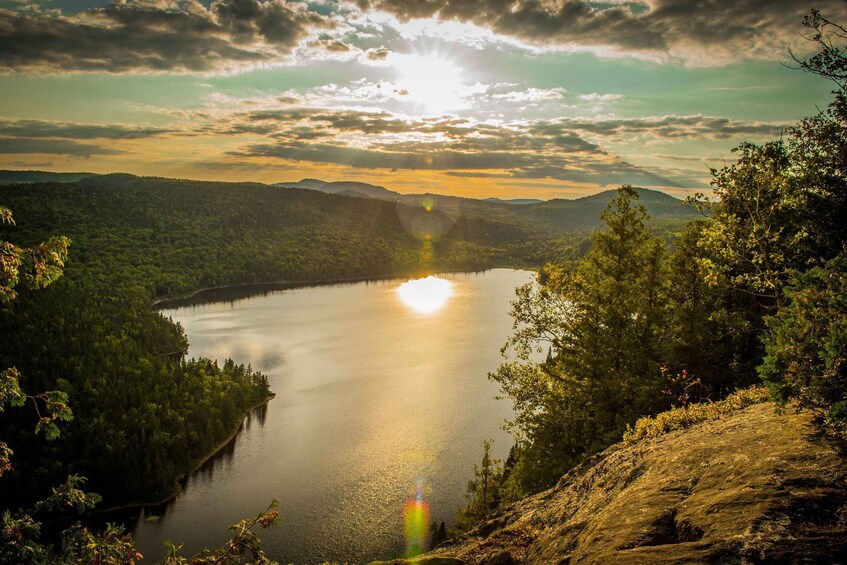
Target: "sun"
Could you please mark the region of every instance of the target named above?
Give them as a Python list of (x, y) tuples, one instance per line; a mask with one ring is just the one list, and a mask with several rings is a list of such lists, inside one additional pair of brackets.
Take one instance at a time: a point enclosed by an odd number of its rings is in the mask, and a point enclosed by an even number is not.
[(393, 57), (391, 63), (399, 75), (397, 82), (398, 92), (409, 101), (421, 106), (426, 112), (435, 113), (460, 108), (466, 103), (463, 95), (467, 88), (463, 82), (464, 70), (453, 61), (437, 54), (416, 54), (399, 54)]
[(396, 291), (401, 301), (415, 312), (426, 315), (432, 314), (444, 308), (453, 293), (453, 284), (449, 281), (440, 277), (428, 276), (428, 277), (409, 281), (397, 287)]

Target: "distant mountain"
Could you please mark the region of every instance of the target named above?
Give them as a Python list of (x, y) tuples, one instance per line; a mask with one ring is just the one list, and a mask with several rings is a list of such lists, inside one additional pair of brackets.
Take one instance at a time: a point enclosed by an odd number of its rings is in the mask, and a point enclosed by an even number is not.
[(85, 178), (96, 176), (94, 173), (59, 173), (30, 170), (0, 170), (0, 185), (8, 184), (29, 183), (58, 182), (76, 182)]
[[(397, 201), (414, 206), (424, 206), (445, 211), (455, 217), (474, 217), (523, 226), (531, 226), (535, 229), (551, 233), (561, 233), (594, 229), (600, 225), (600, 215), (616, 194), (616, 190), (608, 190), (590, 196), (568, 200), (564, 199), (540, 200), (518, 205), (497, 199), (477, 199), (431, 194), (401, 195)], [(655, 190), (639, 188), (640, 201), (654, 220), (677, 220), (684, 223), (698, 214), (681, 200), (667, 194)]]
[(302, 181), (287, 183), (276, 183), (275, 186), (278, 186), (294, 188), (299, 188), (315, 190), (320, 190), (326, 185), (330, 183), (317, 179), (306, 178), (301, 180)]
[(484, 198), (485, 201), (502, 203), (518, 205), (533, 204), (543, 202), (543, 200), (539, 199), (502, 199), (494, 197)]
[(291, 183), (275, 183), (274, 186), (286, 188), (293, 188), (315, 190), (331, 194), (339, 194), (349, 196), (366, 197), (387, 200), (395, 200), (400, 196), (399, 193), (389, 190), (383, 187), (360, 182), (346, 181), (332, 182), (328, 182), (315, 179), (304, 179), (300, 181)]
[[(455, 217), (475, 217), (534, 226), (538, 229), (556, 233), (565, 231), (591, 229), (599, 225), (599, 216), (616, 194), (616, 190), (608, 190), (583, 198), (542, 200), (538, 199), (502, 199), (494, 197), (479, 199), (433, 194), (400, 194), (380, 186), (350, 181), (328, 182), (315, 179), (304, 179), (298, 182), (278, 183), (273, 186), (314, 190), (332, 194), (380, 199), (401, 202), (412, 206), (421, 205), (444, 211)], [(676, 218), (683, 220), (693, 218), (696, 213), (677, 198), (655, 190), (639, 189), (640, 201), (647, 209), (653, 219)]]
[[(513, 206), (515, 213), (523, 219), (557, 232), (572, 229), (590, 229), (597, 226), (600, 215), (616, 194), (616, 190), (608, 190), (596, 194), (571, 200), (557, 199), (519, 206)], [(656, 190), (639, 188), (640, 204), (644, 205), (652, 219), (665, 219), (674, 218), (684, 220), (694, 218), (698, 214), (682, 200)]]
[[(459, 218), (479, 221), (494, 228), (496, 223), (497, 239), (509, 238), (505, 235), (512, 229), (541, 236), (551, 236), (568, 232), (594, 229), (600, 225), (600, 214), (617, 193), (613, 189), (582, 198), (542, 200), (532, 199), (504, 199), (492, 198), (480, 199), (434, 194), (401, 194), (383, 187), (366, 183), (349, 181), (328, 182), (317, 179), (304, 179), (299, 181), (275, 183), (273, 187), (299, 189), (339, 196), (365, 198), (405, 205), (411, 209), (425, 208), (445, 215), (454, 221)], [(78, 173), (55, 173), (36, 171), (0, 171), (0, 184), (49, 182), (60, 183), (78, 182), (83, 185), (111, 186), (136, 185), (141, 181), (148, 183), (163, 183), (171, 186), (192, 182), (150, 177), (145, 178), (123, 173), (104, 174)], [(662, 222), (684, 222), (696, 216), (696, 212), (675, 197), (655, 190), (641, 188), (639, 192), (641, 204), (645, 206), (651, 217)], [(258, 183), (210, 183), (208, 185), (249, 188), (251, 193)], [(357, 208), (352, 204), (347, 208)]]

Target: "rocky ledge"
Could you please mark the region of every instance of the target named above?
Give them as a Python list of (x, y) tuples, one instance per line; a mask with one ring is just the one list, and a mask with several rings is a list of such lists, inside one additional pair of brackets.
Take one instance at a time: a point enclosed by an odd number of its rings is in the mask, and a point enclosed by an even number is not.
[(847, 563), (847, 466), (842, 445), (818, 432), (809, 413), (787, 409), (779, 412), (770, 402), (744, 409), (732, 415), (630, 446), (619, 444), (597, 455), (564, 476), (554, 488), (513, 504), (460, 538), (413, 561), (397, 560), (391, 564), (416, 563), (420, 565), (599, 564), (683, 563)]

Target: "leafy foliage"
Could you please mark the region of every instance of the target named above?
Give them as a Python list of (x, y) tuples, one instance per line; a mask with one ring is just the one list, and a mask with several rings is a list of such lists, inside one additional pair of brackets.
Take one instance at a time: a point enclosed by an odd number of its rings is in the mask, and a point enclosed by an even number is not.
[[(0, 363), (16, 359), (23, 375), (20, 382), (29, 389), (59, 388), (43, 401), (49, 406), (57, 394), (67, 398), (77, 417), (65, 426), (61, 442), (28, 440), (24, 435), (29, 414), (10, 415), (0, 428), (21, 457), (16, 470), (0, 483), (3, 501), (24, 504), (21, 493), (36, 497), (70, 472), (86, 476), (90, 486), (111, 504), (167, 496), (178, 479), (238, 427), (247, 409), (264, 401), (269, 394), (267, 378), (227, 359), (222, 365), (206, 359), (184, 360), (187, 341), (180, 328), (150, 309), (149, 302), (140, 296), (115, 297), (103, 291), (67, 284), (43, 290), (37, 301), (21, 301), (0, 314), (0, 337), (6, 345), (0, 355)], [(52, 426), (50, 412), (37, 425)]]
[[(497, 507), (500, 501), (499, 496), (500, 487), (503, 480), (503, 468), (500, 460), (494, 459), (490, 455), (491, 441), (486, 439), (483, 443), (483, 455), (479, 466), (474, 465), (474, 478), (467, 484), (467, 497), (469, 501), (468, 505), (460, 509), (456, 517), (456, 527), (464, 530), (490, 515)], [(433, 532), (434, 539), (438, 531)]]
[(814, 268), (797, 276), (788, 287), (786, 304), (775, 316), (768, 319), (769, 330), (765, 338), (767, 354), (759, 371), (779, 400), (797, 399), (801, 405), (817, 410), (834, 420), (847, 422), (847, 255), (842, 255), (823, 266)]
[(793, 58), (800, 68), (808, 72), (826, 77), (832, 80), (842, 88), (847, 80), (847, 47), (840, 44), (847, 34), (847, 29), (841, 25), (825, 17), (815, 8), (804, 18), (803, 25), (811, 30), (811, 35), (806, 38), (817, 43), (820, 49), (815, 55), (807, 58), (800, 58), (792, 53)]
[[(62, 268), (67, 257), (70, 241), (66, 236), (50, 237), (47, 241), (28, 248), (21, 248), (9, 242), (0, 240), (0, 304), (7, 303), (17, 297), (16, 286), (21, 285), (28, 289), (43, 288), (55, 281), (62, 273)], [(0, 225), (4, 224), (15, 225), (12, 213), (8, 208), (0, 206)]]
[[(57, 279), (62, 273), (62, 267), (67, 256), (69, 241), (66, 237), (52, 237), (48, 243), (42, 243), (30, 248), (22, 248), (5, 241), (0, 241), (0, 306), (10, 303), (17, 295), (15, 288), (21, 282), (29, 289), (43, 288)], [(25, 394), (19, 386), (20, 374), (16, 367), (0, 370), (0, 413), (4, 412), (4, 406), (21, 407), (30, 399), (38, 418), (35, 428), (36, 433), (43, 431), (48, 440), (56, 439), (60, 434), (55, 421), (72, 419), (72, 413), (67, 404), (67, 396), (62, 392), (53, 390), (32, 396)], [(13, 452), (6, 443), (0, 441), (0, 476), (11, 469), (11, 458)], [(0, 206), (0, 223), (14, 224), (12, 212), (7, 208)]]
[[(85, 493), (77, 487), (85, 480), (75, 475), (70, 475), (60, 487), (54, 488), (48, 497), (37, 502), (31, 510), (12, 512), (8, 509), (3, 512), (0, 531), (0, 562), (40, 562), (53, 557), (51, 549), (40, 542), (41, 524), (36, 518), (39, 513), (60, 511), (65, 508), (71, 508), (80, 513), (91, 508), (99, 501), (99, 496)], [(50, 284), (62, 274), (61, 268), (67, 253), (68, 240), (64, 238), (51, 238), (50, 242), (29, 249), (21, 248), (7, 242), (0, 243), (0, 304), (6, 304), (16, 297), (15, 287), (22, 281), (27, 288), (41, 288)], [(0, 371), (0, 414), (6, 406), (20, 407), (30, 400), (37, 417), (35, 432), (43, 431), (46, 440), (55, 440), (60, 434), (56, 421), (72, 419), (72, 413), (67, 403), (67, 395), (59, 391), (49, 391), (31, 396), (24, 393), (19, 385), (20, 375), (16, 367)], [(12, 470), (11, 459), (13, 452), (4, 442), (0, 442), (0, 475)], [(8, 209), (0, 207), (0, 220), (13, 225), (12, 213)]]
[[(516, 359), (501, 366), (491, 377), (500, 383), (503, 394), (514, 402), (516, 416), (512, 423), (521, 446), (520, 461), (511, 479), (524, 492), (532, 492), (550, 484), (585, 455), (606, 447), (643, 413), (649, 413), (663, 407), (661, 394), (663, 372), (658, 348), (665, 325), (664, 244), (650, 234), (646, 224), (646, 210), (637, 204), (638, 193), (630, 187), (623, 187), (602, 216), (607, 227), (594, 235), (591, 248), (574, 270), (548, 266), (539, 277), (540, 285), (530, 284), (518, 289), (512, 312), (516, 330), (503, 351), (514, 350)], [(543, 353), (549, 345), (553, 353), (547, 362), (535, 363), (533, 356)]]
[(219, 548), (204, 550), (196, 555), (188, 558), (179, 555), (182, 546), (170, 545), (167, 555), (164, 560), (163, 565), (231, 565), (247, 562), (256, 565), (271, 565), (275, 563), (266, 557), (262, 549), (260, 540), (254, 528), (265, 529), (277, 524), (279, 519), (278, 506), (278, 501), (274, 499), (269, 507), (251, 519), (245, 519), (228, 528), (233, 534), (233, 538)]
[(666, 331), (662, 344), (665, 375), (686, 374), (700, 382), (702, 395), (707, 397), (711, 394), (723, 396), (738, 386), (752, 384), (755, 362), (760, 347), (748, 313), (752, 300), (748, 294), (730, 292), (726, 287), (709, 284), (703, 243), (708, 225), (707, 221), (694, 221), (689, 223), (669, 255), (667, 264)]
[[(784, 402), (795, 400), (836, 420), (847, 420), (847, 129), (847, 32), (814, 10), (805, 21), (821, 51), (815, 56), (797, 61), (804, 70), (833, 79), (838, 88), (829, 108), (789, 129), (787, 139), (761, 144), (744, 143), (737, 149), (738, 161), (712, 173), (715, 202), (701, 195), (690, 200), (708, 218), (690, 222), (671, 246), (650, 234), (644, 209), (634, 205), (636, 195), (626, 186), (603, 215), (605, 227), (594, 235), (586, 254), (561, 258), (541, 271), (537, 283), (520, 288), (513, 303), (514, 333), (503, 352), (515, 355), (492, 376), (515, 405), (516, 459), (505, 486), (520, 494), (542, 490), (586, 456), (622, 438), (634, 442), (719, 416), (767, 398), (767, 388), (753, 385), (759, 375), (770, 385), (771, 395)], [(700, 402), (713, 396), (724, 400)]]
[[(0, 522), (0, 562), (41, 563), (56, 561), (71, 563), (84, 561), (80, 552), (76, 552), (71, 556), (55, 555), (52, 547), (49, 543), (45, 544), (41, 539), (42, 527), (38, 517), (68, 511), (82, 513), (92, 508), (100, 500), (99, 496), (85, 493), (79, 488), (84, 482), (83, 478), (73, 475), (68, 477), (60, 487), (53, 488), (50, 496), (38, 502), (30, 510), (5, 511)], [(77, 527), (62, 533), (67, 541), (78, 541), (77, 534), (82, 531)], [(128, 556), (130, 547), (123, 550), (115, 548), (123, 556)], [(106, 562), (131, 562), (131, 559), (124, 558)], [(66, 556), (74, 559), (64, 560)]]

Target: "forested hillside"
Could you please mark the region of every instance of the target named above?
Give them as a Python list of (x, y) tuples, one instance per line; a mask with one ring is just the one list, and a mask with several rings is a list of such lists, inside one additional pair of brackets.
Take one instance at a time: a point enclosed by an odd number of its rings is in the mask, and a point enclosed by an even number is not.
[[(73, 279), (85, 272), (85, 279), (116, 286), (134, 286), (155, 297), (179, 295), (200, 288), (231, 284), (293, 280), (311, 281), (363, 277), (402, 275), (441, 270), (474, 270), (506, 265), (538, 266), (587, 238), (586, 230), (599, 226), (599, 215), (613, 193), (571, 201), (553, 201), (529, 207), (430, 195), (406, 198), (402, 204), (374, 199), (337, 196), (314, 191), (249, 184), (196, 182), (104, 174), (73, 183), (25, 185), (0, 187), (0, 201), (14, 211), (17, 223), (13, 236), (24, 243), (38, 241), (52, 233), (63, 233), (75, 242), (65, 274)], [(641, 191), (651, 195), (650, 208), (673, 227), (668, 232), (678, 231), (693, 212), (677, 199), (651, 191)], [(2, 238), (13, 237), (8, 229), (0, 232)]]
[[(515, 332), (504, 347), (504, 362), (490, 377), (500, 385), (503, 396), (512, 400), (516, 415), (510, 424), (518, 440), (505, 463), (491, 460), (487, 444), (468, 491), (470, 504), (458, 514), (459, 527), (470, 527), (509, 502), (553, 486), (563, 474), (624, 437), (639, 433), (640, 418), (672, 409), (652, 424), (662, 432), (693, 419), (690, 404), (703, 400), (706, 412), (732, 392), (764, 381), (774, 400), (812, 410), (824, 429), (842, 435), (847, 431), (847, 170), (847, 51), (842, 44), (844, 29), (813, 12), (807, 21), (822, 52), (797, 64), (835, 81), (834, 99), (827, 108), (789, 128), (784, 138), (763, 144), (743, 143), (736, 149), (737, 161), (713, 172), (713, 196), (699, 195), (695, 202), (709, 217), (690, 222), (672, 247), (650, 227), (649, 212), (633, 188), (622, 186), (602, 216), (604, 226), (593, 234), (587, 252), (575, 261), (551, 262), (542, 269), (536, 282), (519, 288), (513, 306)], [(830, 41), (837, 37), (841, 47), (832, 52)], [(548, 353), (544, 362), (537, 362), (537, 353)]]
[(33, 170), (28, 170), (24, 171), (18, 170), (0, 170), (0, 185), (5, 184), (32, 183), (59, 182), (75, 182), (82, 179), (94, 176), (92, 173), (57, 173)]
[[(196, 182), (118, 175), (97, 175), (74, 182), (0, 186), (0, 202), (12, 210), (16, 224), (0, 227), (0, 239), (32, 246), (58, 233), (72, 240), (63, 276), (55, 285), (35, 293), (24, 291), (0, 313), (1, 367), (17, 367), (23, 389), (65, 391), (76, 416), (56, 442), (25, 442), (27, 413), (4, 419), (1, 434), (17, 446), (14, 471), (0, 481), (3, 500), (20, 502), (40, 496), (70, 473), (88, 476), (90, 489), (104, 495), (107, 504), (160, 497), (171, 490), (176, 479), (237, 426), (246, 409), (268, 394), (265, 378), (243, 367), (182, 359), (188, 344), (182, 330), (151, 310), (150, 299), (185, 294), (204, 287), (274, 281), (313, 281), (406, 275), (443, 270), (470, 270), (502, 265), (538, 266), (555, 257), (573, 260), (584, 251), (588, 227), (597, 225), (597, 203), (611, 196), (574, 201), (568, 209), (574, 225), (517, 213), (514, 205), (427, 196), (407, 204), (254, 184)], [(661, 195), (673, 207), (677, 230), (688, 213), (680, 201)], [(548, 218), (557, 218), (555, 211), (544, 211)]]
[(62, 426), (58, 441), (29, 437), (37, 418), (27, 411), (11, 411), (3, 420), (2, 437), (14, 450), (14, 469), (0, 478), (0, 489), (5, 505), (23, 504), (44, 496), (71, 473), (87, 477), (89, 489), (103, 496), (107, 503), (154, 500), (172, 492), (177, 480), (237, 428), (247, 409), (264, 401), (270, 392), (265, 376), (228, 361), (186, 360), (187, 341), (181, 328), (152, 310), (145, 296), (127, 292), (116, 295), (84, 284), (73, 282), (48, 288), (35, 295), (25, 294), (0, 312), (1, 339), (0, 367), (16, 367), (21, 385), (25, 391), (57, 390), (66, 394), (75, 418)]

